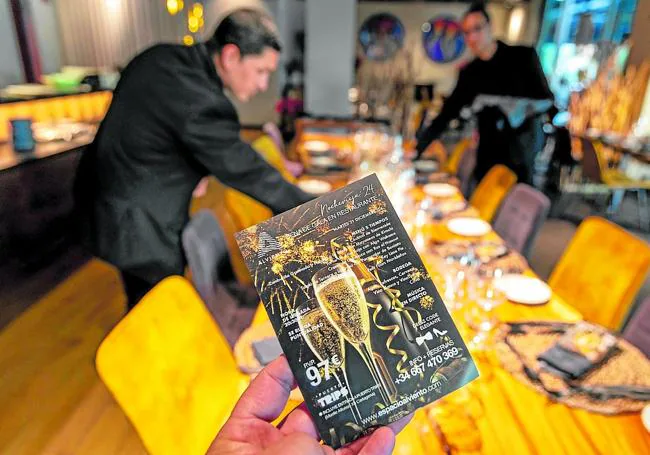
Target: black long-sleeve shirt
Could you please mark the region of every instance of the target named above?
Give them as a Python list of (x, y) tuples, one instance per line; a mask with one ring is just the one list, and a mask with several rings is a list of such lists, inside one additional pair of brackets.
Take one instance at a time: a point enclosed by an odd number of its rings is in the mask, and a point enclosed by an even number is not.
[[(549, 88), (537, 55), (534, 49), (522, 46), (511, 46), (499, 41), (496, 52), (490, 60), (484, 61), (477, 58), (460, 71), (456, 88), (445, 102), (439, 115), (433, 121), (430, 126), (419, 134), (417, 148), (419, 156), (431, 142), (440, 136), (451, 120), (456, 117), (464, 106), (471, 105), (476, 97), (482, 94), (537, 99), (553, 99), (553, 95)], [(475, 177), (480, 180), (494, 164), (505, 164), (517, 173), (520, 181), (529, 181), (532, 177), (530, 173), (533, 159), (542, 138), (539, 120), (535, 118), (528, 119), (519, 127), (515, 129), (510, 128), (504, 114), (496, 107), (490, 107), (482, 110), (477, 116), (480, 139), (475, 172)]]

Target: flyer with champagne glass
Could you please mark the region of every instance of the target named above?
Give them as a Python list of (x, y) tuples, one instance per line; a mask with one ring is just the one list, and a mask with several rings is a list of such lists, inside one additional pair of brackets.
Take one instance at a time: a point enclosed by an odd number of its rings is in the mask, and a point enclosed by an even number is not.
[(377, 177), (372, 175), (235, 234), (238, 244), (295, 377), (324, 442), (336, 448), (366, 434), (375, 427), (391, 423), (463, 386), (479, 376), (476, 367), (447, 310)]

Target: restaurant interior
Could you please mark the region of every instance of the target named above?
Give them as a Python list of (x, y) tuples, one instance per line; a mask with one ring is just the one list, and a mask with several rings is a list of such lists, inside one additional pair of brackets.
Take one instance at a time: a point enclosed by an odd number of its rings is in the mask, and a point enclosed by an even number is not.
[[(0, 454), (52, 454), (204, 454), (253, 379), (287, 347), (278, 345), (272, 313), (237, 235), (276, 215), (268, 206), (208, 175), (194, 189), (182, 238), (186, 274), (160, 280), (130, 312), (118, 268), (91, 254), (83, 243), (73, 189), (80, 161), (118, 95), (121, 75), (134, 56), (159, 42), (193, 47), (209, 38), (226, 15), (242, 7), (267, 12), (274, 20), (282, 51), (267, 88), (245, 103), (229, 95), (239, 117), (241, 138), (288, 182), (315, 197), (325, 197), (375, 173), (423, 266), (413, 273), (435, 284), (437, 313), (449, 313), (480, 376), (460, 389), (415, 410), (411, 421), (396, 436), (394, 454), (650, 454), (650, 39), (650, 2), (643, 0), (489, 0), (485, 4), (493, 36), (504, 43), (534, 48), (553, 97), (544, 108), (529, 98), (477, 98), (453, 117), (438, 137), (420, 149), (422, 132), (435, 123), (473, 57), (463, 25), (471, 1), (345, 0), (0, 0)], [(480, 111), (491, 102), (511, 124), (539, 118), (543, 142), (526, 144), (532, 174), (526, 183), (509, 166), (497, 163), (476, 180), (475, 167), (482, 159)], [(304, 400), (302, 383), (281, 412), (272, 419), (276, 425)], [(569, 353), (564, 370), (549, 362), (544, 354), (559, 347)], [(276, 351), (272, 358), (262, 355), (260, 345)], [(453, 378), (445, 371), (436, 374), (451, 385)], [(402, 307), (416, 304), (402, 292)], [(137, 135), (139, 124), (127, 125)], [(378, 270), (383, 260), (372, 256)]]

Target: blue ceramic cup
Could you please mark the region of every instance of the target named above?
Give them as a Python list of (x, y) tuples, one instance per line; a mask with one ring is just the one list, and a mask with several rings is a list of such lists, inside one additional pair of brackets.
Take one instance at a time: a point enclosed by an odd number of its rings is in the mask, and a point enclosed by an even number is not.
[(29, 152), (33, 151), (35, 147), (35, 143), (32, 130), (32, 120), (28, 118), (18, 118), (10, 120), (12, 131), (13, 144), (15, 152)]

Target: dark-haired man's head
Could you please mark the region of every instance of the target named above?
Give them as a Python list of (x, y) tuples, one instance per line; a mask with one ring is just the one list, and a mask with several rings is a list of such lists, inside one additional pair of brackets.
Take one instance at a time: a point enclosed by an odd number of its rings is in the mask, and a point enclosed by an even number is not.
[(245, 102), (258, 93), (267, 90), (271, 74), (276, 71), (281, 47), (278, 37), (277, 29), (271, 17), (263, 11), (248, 9), (241, 9), (233, 12), (226, 16), (218, 25), (213, 35), (205, 44), (213, 56), (218, 73), (225, 85), (239, 101)]
[(462, 23), (462, 28), (464, 35), (466, 44), (473, 54), (480, 58), (485, 59), (491, 57), (495, 46), (495, 40), (493, 36), (490, 21), (490, 17), (483, 2), (478, 2), (471, 5), (463, 16)]

